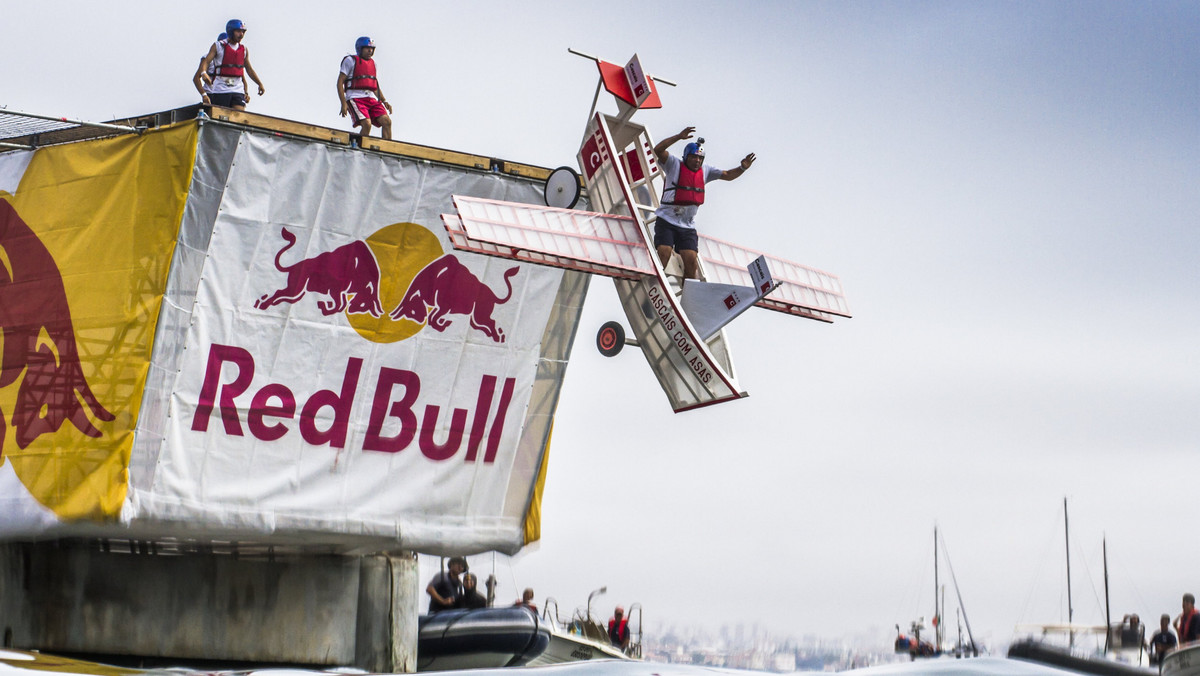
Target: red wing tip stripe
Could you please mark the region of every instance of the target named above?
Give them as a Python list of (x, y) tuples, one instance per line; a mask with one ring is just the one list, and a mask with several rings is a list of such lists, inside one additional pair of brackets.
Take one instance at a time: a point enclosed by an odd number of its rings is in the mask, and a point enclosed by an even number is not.
[(689, 405), (673, 409), (677, 413), (702, 408), (750, 396), (746, 391), (738, 391), (730, 395), (703, 402)]

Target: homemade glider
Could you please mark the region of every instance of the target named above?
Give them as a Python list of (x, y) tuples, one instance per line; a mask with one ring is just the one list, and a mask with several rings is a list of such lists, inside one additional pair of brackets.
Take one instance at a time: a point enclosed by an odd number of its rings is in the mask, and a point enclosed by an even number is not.
[[(738, 384), (724, 325), (753, 305), (823, 322), (850, 316), (839, 279), (834, 275), (707, 236), (698, 238), (702, 281), (682, 279), (682, 264), (677, 253), (664, 270), (654, 249), (652, 227), (665, 179), (654, 154), (654, 145), (645, 127), (630, 121), (636, 110), (661, 107), (655, 81), (670, 82), (644, 74), (636, 54), (625, 67), (572, 51), (596, 62), (601, 74), (584, 139), (577, 156), (590, 203), (604, 212), (572, 210), (579, 197), (579, 176), (566, 166), (553, 172), (546, 183), (546, 207), (454, 195), (455, 213), (441, 216), (455, 249), (612, 277), (635, 339), (626, 341), (622, 325), (611, 321), (602, 327), (596, 341), (602, 353), (612, 357), (627, 343), (640, 347), (676, 413), (747, 396)], [(613, 116), (595, 110), (601, 86), (616, 98), (619, 113)]]

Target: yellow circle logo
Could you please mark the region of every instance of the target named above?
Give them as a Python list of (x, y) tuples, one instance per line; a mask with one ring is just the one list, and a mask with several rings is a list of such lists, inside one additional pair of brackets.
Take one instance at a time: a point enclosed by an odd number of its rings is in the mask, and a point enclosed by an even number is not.
[(383, 228), (367, 238), (366, 242), (379, 267), (379, 300), (384, 311), (377, 318), (370, 313), (347, 313), (348, 322), (364, 338), (375, 343), (391, 343), (410, 338), (425, 325), (404, 317), (393, 319), (388, 313), (400, 304), (416, 275), (430, 263), (443, 255), (442, 247), (437, 237), (427, 229), (414, 223), (397, 223)]

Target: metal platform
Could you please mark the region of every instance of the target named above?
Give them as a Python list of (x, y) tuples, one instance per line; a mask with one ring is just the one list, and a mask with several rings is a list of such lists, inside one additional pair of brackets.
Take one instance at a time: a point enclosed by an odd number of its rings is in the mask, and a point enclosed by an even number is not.
[(216, 122), (270, 131), (278, 134), (403, 157), (544, 181), (550, 176), (551, 169), (487, 156), (399, 141), (368, 137), (342, 130), (216, 106), (197, 104), (181, 108), (103, 122), (90, 122), (11, 110), (0, 108), (0, 152), (35, 149), (39, 147), (143, 132), (149, 129), (205, 117)]

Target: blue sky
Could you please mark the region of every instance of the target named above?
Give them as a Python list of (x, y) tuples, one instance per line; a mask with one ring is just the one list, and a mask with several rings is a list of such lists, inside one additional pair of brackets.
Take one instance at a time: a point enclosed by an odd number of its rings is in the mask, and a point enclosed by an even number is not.
[[(0, 106), (100, 120), (193, 104), (190, 77), (198, 60), (231, 15), (247, 21), (250, 55), (268, 90), (250, 111), (341, 128), (334, 88), (338, 62), (360, 34), (375, 37), (381, 83), (394, 104), (396, 138), (551, 167), (572, 163), (595, 87), (595, 68), (566, 47), (622, 62), (636, 51), (648, 71), (680, 83), (663, 89), (664, 109), (639, 116), (658, 139), (695, 124), (715, 165), (730, 167), (752, 150), (760, 159), (741, 180), (716, 185), (699, 218), (702, 231), (840, 274), (855, 318), (829, 327), (756, 310), (731, 327), (731, 340), (748, 400), (674, 416), (638, 353), (606, 361), (591, 348), (596, 328), (621, 314), (611, 283), (594, 279), (556, 424), (540, 547), (503, 564), (501, 597), (528, 585), (572, 608), (605, 584), (605, 603), (641, 601), (648, 623), (760, 623), (782, 633), (848, 634), (930, 615), (929, 538), (934, 522), (941, 524), (974, 628), (995, 641), (1007, 641), (1015, 623), (1065, 620), (1060, 544), (1062, 497), (1071, 498), (1077, 565), (1086, 560), (1098, 581), (1100, 537), (1108, 536), (1115, 614), (1177, 612), (1181, 593), (1200, 590), (1200, 543), (1190, 535), (1200, 440), (1200, 277), (1194, 269), (1200, 243), (1200, 5), (1194, 2), (759, 2), (735, 3), (385, 2), (364, 11), (305, 0), (173, 7), (132, 1), (118, 10), (88, 2), (7, 6), (0, 52)], [(1090, 589), (1075, 572), (1077, 620), (1102, 619)]]

